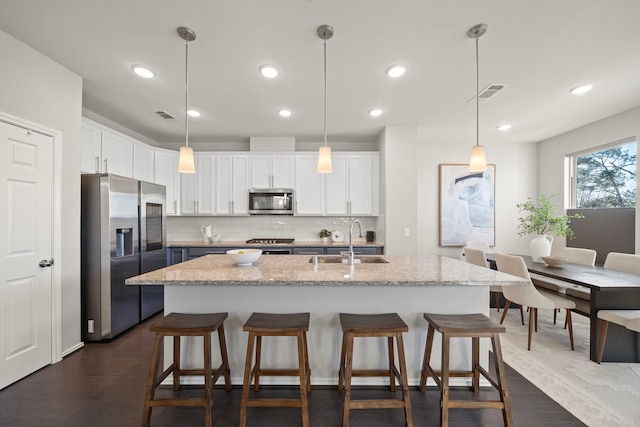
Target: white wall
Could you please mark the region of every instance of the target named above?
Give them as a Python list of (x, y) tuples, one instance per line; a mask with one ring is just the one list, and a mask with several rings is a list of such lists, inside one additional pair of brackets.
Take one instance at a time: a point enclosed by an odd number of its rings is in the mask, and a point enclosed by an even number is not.
[[(565, 170), (565, 155), (574, 153), (633, 137), (637, 140), (640, 133), (640, 107), (599, 121), (538, 143), (538, 189), (540, 194), (553, 194), (557, 193), (561, 195), (556, 202), (567, 201), (568, 196), (567, 181)], [(636, 209), (635, 240), (636, 253), (640, 253), (640, 209)], [(565, 244), (564, 238), (562, 241), (554, 242), (554, 252), (560, 250)], [(639, 193), (636, 193), (636, 207), (640, 199)], [(563, 210), (566, 206), (557, 205), (558, 210)]]
[(62, 292), (62, 352), (75, 348), (80, 342), (80, 148), (81, 108), (82, 98), (82, 78), (0, 30), (0, 50), (3, 58), (0, 62), (0, 112), (60, 132), (62, 136), (62, 164), (60, 170), (54, 172), (60, 176), (61, 188), (59, 197), (62, 207), (61, 227), (62, 243), (61, 259), (55, 259), (55, 268), (61, 269)]
[[(536, 144), (510, 143), (488, 141), (484, 142), (488, 163), (496, 165), (495, 211), (495, 251), (528, 254), (530, 238), (517, 236), (517, 214), (516, 203), (523, 201), (528, 197), (536, 195), (536, 174), (537, 170), (536, 157)], [(421, 255), (428, 254), (439, 254), (460, 258), (461, 247), (439, 247), (439, 164), (467, 164), (473, 140), (453, 141), (431, 136), (428, 128), (420, 127), (417, 133), (417, 150), (413, 153), (406, 153), (405, 161), (417, 162), (417, 187), (414, 195), (418, 214), (417, 253)], [(398, 182), (398, 187), (394, 190), (387, 187), (386, 192), (402, 191), (402, 185)], [(404, 194), (405, 199), (413, 194)]]

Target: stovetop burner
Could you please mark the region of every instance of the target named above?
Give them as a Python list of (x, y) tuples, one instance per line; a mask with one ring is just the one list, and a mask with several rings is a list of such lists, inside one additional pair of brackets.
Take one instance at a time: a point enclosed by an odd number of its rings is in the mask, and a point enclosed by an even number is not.
[(293, 238), (253, 238), (255, 239), (250, 239), (245, 242), (248, 244), (291, 244), (295, 241), (294, 240)]

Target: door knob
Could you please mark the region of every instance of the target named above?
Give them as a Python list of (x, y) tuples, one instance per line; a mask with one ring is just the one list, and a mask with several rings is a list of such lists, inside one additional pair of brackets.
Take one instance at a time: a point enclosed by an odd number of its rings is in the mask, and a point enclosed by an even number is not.
[(54, 264), (54, 260), (52, 259), (50, 260), (42, 260), (39, 262), (39, 266), (44, 268), (45, 267), (49, 267), (53, 265)]

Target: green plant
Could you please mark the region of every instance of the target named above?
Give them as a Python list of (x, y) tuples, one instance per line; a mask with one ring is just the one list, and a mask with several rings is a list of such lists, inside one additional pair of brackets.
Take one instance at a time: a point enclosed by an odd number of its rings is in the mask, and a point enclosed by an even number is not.
[(573, 232), (569, 227), (571, 219), (584, 218), (582, 214), (567, 215), (563, 214), (559, 215), (555, 215), (555, 206), (550, 200), (558, 194), (554, 194), (550, 196), (541, 195), (535, 201), (529, 197), (526, 202), (515, 204), (519, 211), (525, 215), (518, 218), (518, 235), (522, 236), (530, 234), (541, 235), (547, 232), (550, 232), (558, 236), (573, 238)]
[(317, 235), (319, 237), (323, 238), (331, 236), (331, 232), (330, 231), (326, 229), (322, 229)]

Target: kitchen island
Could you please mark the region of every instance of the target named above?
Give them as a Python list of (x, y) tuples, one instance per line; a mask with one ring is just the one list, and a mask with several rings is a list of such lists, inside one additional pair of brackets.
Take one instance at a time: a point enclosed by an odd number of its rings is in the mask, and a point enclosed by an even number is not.
[[(405, 352), (410, 385), (418, 385), (426, 335), (427, 325), (422, 316), (422, 312), (445, 313), (481, 313), (489, 315), (489, 285), (522, 285), (526, 282), (516, 277), (443, 256), (373, 256), (388, 262), (380, 263), (365, 262), (352, 266), (340, 263), (312, 263), (314, 257), (301, 255), (263, 256), (251, 266), (237, 267), (224, 255), (208, 255), (128, 279), (126, 285), (165, 285), (165, 313), (176, 312), (188, 313), (229, 312), (225, 327), (233, 384), (241, 384), (248, 335), (242, 331), (242, 325), (252, 312), (310, 312), (309, 352), (313, 384), (336, 384), (340, 354), (341, 334), (338, 312), (363, 313), (397, 312), (409, 326), (409, 332), (404, 335)], [(262, 365), (268, 367), (297, 366), (295, 343), (285, 337), (277, 337), (263, 348)], [(354, 367), (379, 367), (386, 364), (386, 341), (368, 338), (356, 344), (354, 352)], [(466, 367), (470, 362), (470, 341), (456, 340), (452, 344), (451, 368)], [(183, 359), (195, 365), (201, 362), (201, 343), (183, 338)], [(488, 344), (483, 342), (481, 363), (486, 367), (488, 360)], [(439, 341), (437, 337), (433, 353), (434, 366), (439, 366)], [(287, 383), (293, 379), (278, 377), (265, 379), (264, 383)], [(361, 378), (359, 384), (382, 384), (384, 379)], [(170, 347), (165, 345), (165, 364), (171, 360)]]

